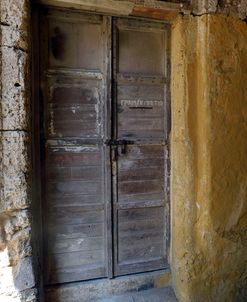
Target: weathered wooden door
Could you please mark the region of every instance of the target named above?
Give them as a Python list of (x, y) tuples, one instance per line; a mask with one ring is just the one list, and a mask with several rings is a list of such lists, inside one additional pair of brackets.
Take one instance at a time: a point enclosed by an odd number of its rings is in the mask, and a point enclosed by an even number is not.
[(107, 168), (109, 160), (104, 141), (107, 135), (106, 121), (111, 117), (107, 116), (109, 102), (107, 85), (109, 71), (108, 66), (109, 18), (64, 11), (48, 10), (41, 18), (41, 85), (43, 97), (45, 123), (45, 196), (44, 201), (45, 263), (45, 271), (46, 283), (57, 283), (89, 279), (107, 276), (108, 259), (107, 238), (107, 201), (110, 201), (110, 189), (108, 185), (110, 178)]
[(84, 280), (103, 277), (109, 277), (164, 268), (167, 264), (168, 206), (167, 182), (168, 176), (167, 130), (168, 126), (167, 98), (166, 94), (167, 68), (166, 50), (167, 46), (166, 32), (164, 24), (116, 18), (113, 22), (111, 17), (59, 10), (48, 9), (40, 16), (40, 68), (41, 114), (44, 118), (44, 154), (43, 205), (45, 280), (46, 284), (50, 284)]
[(114, 138), (121, 143), (115, 150), (113, 161), (113, 170), (115, 190), (113, 205), (114, 217), (113, 223), (114, 229), (114, 275), (119, 275), (152, 270), (163, 268), (167, 264), (166, 250), (168, 220), (167, 169), (168, 151), (166, 143), (169, 124), (167, 111), (166, 80), (167, 69), (166, 62), (166, 49), (167, 45), (166, 32), (163, 24), (125, 19), (116, 19), (114, 25), (114, 89), (115, 93), (114, 98), (115, 115), (114, 120)]

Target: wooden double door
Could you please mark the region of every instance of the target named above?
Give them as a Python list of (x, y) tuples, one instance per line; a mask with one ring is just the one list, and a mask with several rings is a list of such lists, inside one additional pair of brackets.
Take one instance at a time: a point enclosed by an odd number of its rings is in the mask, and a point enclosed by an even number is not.
[(167, 27), (162, 23), (139, 20), (87, 14), (62, 10), (46, 9), (40, 16), (40, 87), (44, 134), (43, 181), (43, 215), (45, 284), (51, 284), (116, 276), (165, 268), (167, 264), (167, 246), (169, 237), (168, 154), (167, 139), (169, 124), (167, 50)]

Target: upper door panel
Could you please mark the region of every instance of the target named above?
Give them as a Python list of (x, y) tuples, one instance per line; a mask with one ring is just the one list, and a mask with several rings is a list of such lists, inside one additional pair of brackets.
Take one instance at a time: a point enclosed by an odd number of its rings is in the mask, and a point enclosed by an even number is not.
[(163, 75), (164, 71), (164, 54), (163, 50), (165, 41), (163, 32), (156, 32), (148, 31), (148, 29), (131, 30), (127, 27), (123, 27), (122, 28), (120, 24), (119, 33), (119, 73), (131, 73), (153, 75)]
[(116, 112), (117, 110), (116, 133), (118, 138), (122, 138), (136, 140), (163, 140), (167, 122), (165, 118), (166, 112), (166, 87), (167, 59), (166, 55), (167, 41), (165, 26), (164, 24), (137, 20), (125, 19), (117, 19), (115, 22), (115, 61), (116, 99)]
[(49, 90), (47, 90), (46, 102), (47, 110), (47, 119), (46, 123), (47, 127), (47, 135), (51, 138), (57, 137), (62, 138), (69, 137), (92, 138), (99, 138), (103, 136), (104, 98), (104, 92), (102, 89), (102, 81), (99, 77), (88, 79), (82, 78), (82, 76), (70, 75), (65, 75), (57, 74), (47, 78), (47, 85), (49, 85)]
[(102, 27), (102, 16), (79, 15), (79, 13), (74, 13), (72, 19), (67, 12), (60, 12), (58, 13), (53, 11), (49, 15), (50, 19), (49, 26), (49, 66), (52, 68), (62, 67), (79, 69), (78, 68), (94, 70), (102, 70), (103, 64), (103, 50), (102, 46), (103, 42)]

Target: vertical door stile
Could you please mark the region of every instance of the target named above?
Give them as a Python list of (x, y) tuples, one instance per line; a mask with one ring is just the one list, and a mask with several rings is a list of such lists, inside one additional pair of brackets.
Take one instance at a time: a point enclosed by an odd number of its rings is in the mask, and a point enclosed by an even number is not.
[(104, 60), (105, 88), (105, 102), (106, 100), (105, 109), (105, 118), (104, 122), (105, 126), (105, 133), (103, 138), (104, 142), (105, 161), (105, 182), (106, 202), (105, 204), (106, 208), (105, 212), (106, 218), (106, 243), (107, 267), (107, 274), (108, 278), (113, 278), (113, 256), (112, 252), (113, 248), (112, 223), (112, 197), (111, 166), (111, 153), (110, 146), (105, 143), (111, 139), (112, 124), (112, 106), (111, 102), (112, 96), (112, 87), (111, 81), (112, 77), (111, 73), (112, 67), (112, 55), (111, 51), (112, 45), (112, 31), (111, 33), (112, 25), (112, 21), (111, 17), (105, 16), (103, 18), (104, 25), (103, 26), (104, 31), (105, 53), (103, 60)]
[(165, 53), (166, 53), (165, 58), (165, 97), (167, 100), (165, 108), (165, 113), (166, 121), (165, 128), (166, 126), (165, 139), (165, 165), (164, 169), (165, 173), (165, 186), (166, 192), (165, 190), (166, 195), (165, 214), (165, 226), (166, 224), (165, 233), (165, 246), (166, 258), (168, 259), (169, 255), (168, 254), (170, 243), (171, 226), (170, 219), (171, 215), (170, 214), (171, 209), (170, 204), (170, 173), (171, 169), (170, 164), (170, 144), (171, 122), (171, 104), (170, 99), (171, 101), (170, 88), (170, 75), (171, 71), (170, 54), (171, 44), (170, 46), (171, 40), (171, 33), (169, 29), (164, 25), (165, 34), (165, 38), (167, 42)]
[[(112, 84), (113, 88), (112, 99), (112, 124), (113, 122), (112, 131), (112, 136), (113, 140), (117, 140), (117, 79), (116, 81), (117, 73), (117, 69), (118, 55), (117, 57), (118, 49), (118, 42), (117, 44), (118, 39), (116, 27), (117, 18), (113, 18), (112, 37), (112, 41), (113, 39), (112, 46), (113, 59), (112, 74)], [(112, 196), (113, 218), (113, 223), (112, 221), (113, 227), (113, 271), (115, 277), (115, 269), (117, 261), (117, 231), (116, 227), (117, 221), (117, 210), (116, 212), (117, 197), (118, 193), (117, 192), (117, 163), (118, 151), (117, 146), (112, 146), (111, 149), (112, 176)]]

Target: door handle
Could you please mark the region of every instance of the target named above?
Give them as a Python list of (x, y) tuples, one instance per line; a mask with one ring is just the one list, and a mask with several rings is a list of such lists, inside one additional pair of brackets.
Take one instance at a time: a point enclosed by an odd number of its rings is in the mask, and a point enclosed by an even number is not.
[[(108, 146), (112, 146), (116, 147), (121, 146), (121, 154), (126, 154), (127, 150), (127, 145), (134, 144), (135, 142), (130, 140), (120, 139), (121, 140), (114, 139), (110, 139), (103, 142)], [(116, 150), (113, 152), (117, 152), (117, 147), (116, 149), (115, 147)]]

